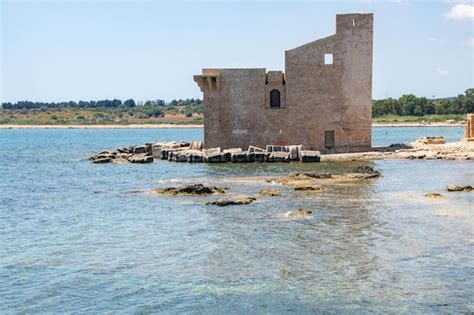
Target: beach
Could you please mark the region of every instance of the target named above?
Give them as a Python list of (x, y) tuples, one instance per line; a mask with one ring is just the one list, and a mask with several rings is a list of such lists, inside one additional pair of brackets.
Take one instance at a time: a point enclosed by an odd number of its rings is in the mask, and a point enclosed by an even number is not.
[[(203, 128), (204, 124), (140, 124), (118, 125), (95, 124), (93, 125), (31, 125), (7, 124), (0, 124), (0, 129), (159, 129), (182, 128)], [(371, 127), (457, 127), (464, 126), (461, 124), (452, 124), (443, 122), (427, 124), (421, 124), (417, 121), (412, 123), (373, 123)]]

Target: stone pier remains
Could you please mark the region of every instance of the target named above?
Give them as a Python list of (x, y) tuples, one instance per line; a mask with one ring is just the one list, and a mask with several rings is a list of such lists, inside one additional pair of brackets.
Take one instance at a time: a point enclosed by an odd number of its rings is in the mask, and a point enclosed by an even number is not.
[(132, 146), (103, 151), (90, 157), (90, 160), (94, 163), (124, 163), (128, 162), (135, 163), (151, 163), (155, 159), (166, 160), (176, 162), (201, 163), (225, 163), (229, 162), (236, 163), (261, 162), (288, 162), (292, 161), (307, 162), (320, 162), (320, 152), (312, 150), (305, 150), (302, 145), (281, 146), (275, 145), (267, 145), (265, 149), (253, 146), (249, 146), (247, 150), (243, 150), (240, 148), (231, 148), (222, 150), (220, 147), (208, 149), (204, 149), (202, 141), (182, 142), (165, 142), (147, 143), (143, 146)]

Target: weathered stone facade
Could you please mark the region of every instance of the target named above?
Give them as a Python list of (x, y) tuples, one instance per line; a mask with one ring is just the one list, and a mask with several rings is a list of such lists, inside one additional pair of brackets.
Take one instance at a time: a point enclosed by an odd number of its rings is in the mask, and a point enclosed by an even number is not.
[(373, 32), (373, 14), (344, 14), (336, 16), (336, 34), (303, 45), (285, 52), (285, 72), (262, 69), (203, 69), (203, 73), (194, 77), (204, 95), (204, 147), (209, 148), (215, 147), (228, 148), (235, 147), (246, 148), (250, 145), (264, 147), (269, 144), (276, 145), (286, 145), (301, 144), (307, 148), (330, 152), (353, 152), (370, 150), (371, 146), (372, 61)]
[(474, 141), (474, 114), (467, 114), (467, 119), (465, 127), (464, 135), (464, 139), (467, 141)]

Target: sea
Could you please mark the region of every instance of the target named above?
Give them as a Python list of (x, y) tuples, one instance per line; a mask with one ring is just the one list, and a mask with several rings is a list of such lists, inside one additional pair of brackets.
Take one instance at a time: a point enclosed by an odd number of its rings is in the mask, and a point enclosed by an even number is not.
[[(391, 160), (368, 162), (209, 164), (174, 163), (158, 160), (150, 164), (92, 164), (87, 157), (104, 149), (155, 141), (202, 140), (203, 129), (0, 129), (0, 314), (64, 313), (69, 314), (181, 314), (277, 314), (292, 313), (359, 314), (474, 313), (474, 192), (446, 192), (447, 184), (474, 185), (473, 161), (413, 160)], [(337, 174), (349, 171), (360, 165), (370, 165), (382, 173), (381, 178), (329, 186), (320, 193), (296, 192), (285, 186), (258, 179), (267, 176), (278, 176), (301, 171), (327, 172)], [(205, 205), (206, 201), (217, 198), (164, 196), (150, 193), (153, 188), (184, 185), (189, 183), (200, 183), (229, 188), (229, 194), (255, 195), (260, 189), (273, 188), (282, 191), (281, 197), (257, 197), (257, 202), (247, 205), (222, 207)], [(422, 136), (443, 136), (449, 141), (457, 141), (464, 135), (461, 127), (378, 127), (373, 129), (373, 146), (412, 141)], [(286, 218), (282, 214), (299, 208), (311, 209), (312, 215), (305, 219)], [(433, 200), (424, 196), (429, 192), (439, 192), (446, 198)]]

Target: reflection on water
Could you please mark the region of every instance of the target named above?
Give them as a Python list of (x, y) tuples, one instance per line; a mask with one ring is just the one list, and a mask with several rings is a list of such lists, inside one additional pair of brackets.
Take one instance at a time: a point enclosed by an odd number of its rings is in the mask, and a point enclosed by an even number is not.
[[(158, 162), (148, 165), (92, 165), (85, 159), (91, 152), (128, 143), (138, 143), (150, 140), (198, 139), (202, 136), (195, 130), (144, 131), (140, 130), (105, 131), (58, 130), (28, 131), (0, 131), (0, 172), (3, 176), (0, 187), (0, 312), (144, 312), (256, 313), (313, 312), (338, 313), (368, 312), (379, 313), (453, 313), (474, 311), (471, 293), (474, 289), (474, 224), (473, 193), (448, 193), (444, 189), (447, 184), (471, 184), (474, 173), (471, 161), (377, 161), (372, 165), (384, 175), (379, 179), (346, 183), (329, 182), (321, 193), (296, 192), (289, 187), (266, 182), (254, 177), (282, 175), (297, 171), (314, 171), (340, 173), (353, 169), (361, 163), (199, 165)], [(216, 197), (174, 197), (143, 193), (148, 189), (189, 182), (201, 182), (230, 188), (230, 193), (253, 195), (262, 188), (274, 188), (283, 192), (281, 197), (259, 197), (252, 205), (224, 207), (205, 206), (203, 202)], [(297, 220), (280, 217), (282, 213), (303, 207), (313, 211), (311, 218)], [(441, 192), (446, 199), (435, 200), (424, 197), (427, 192)]]

